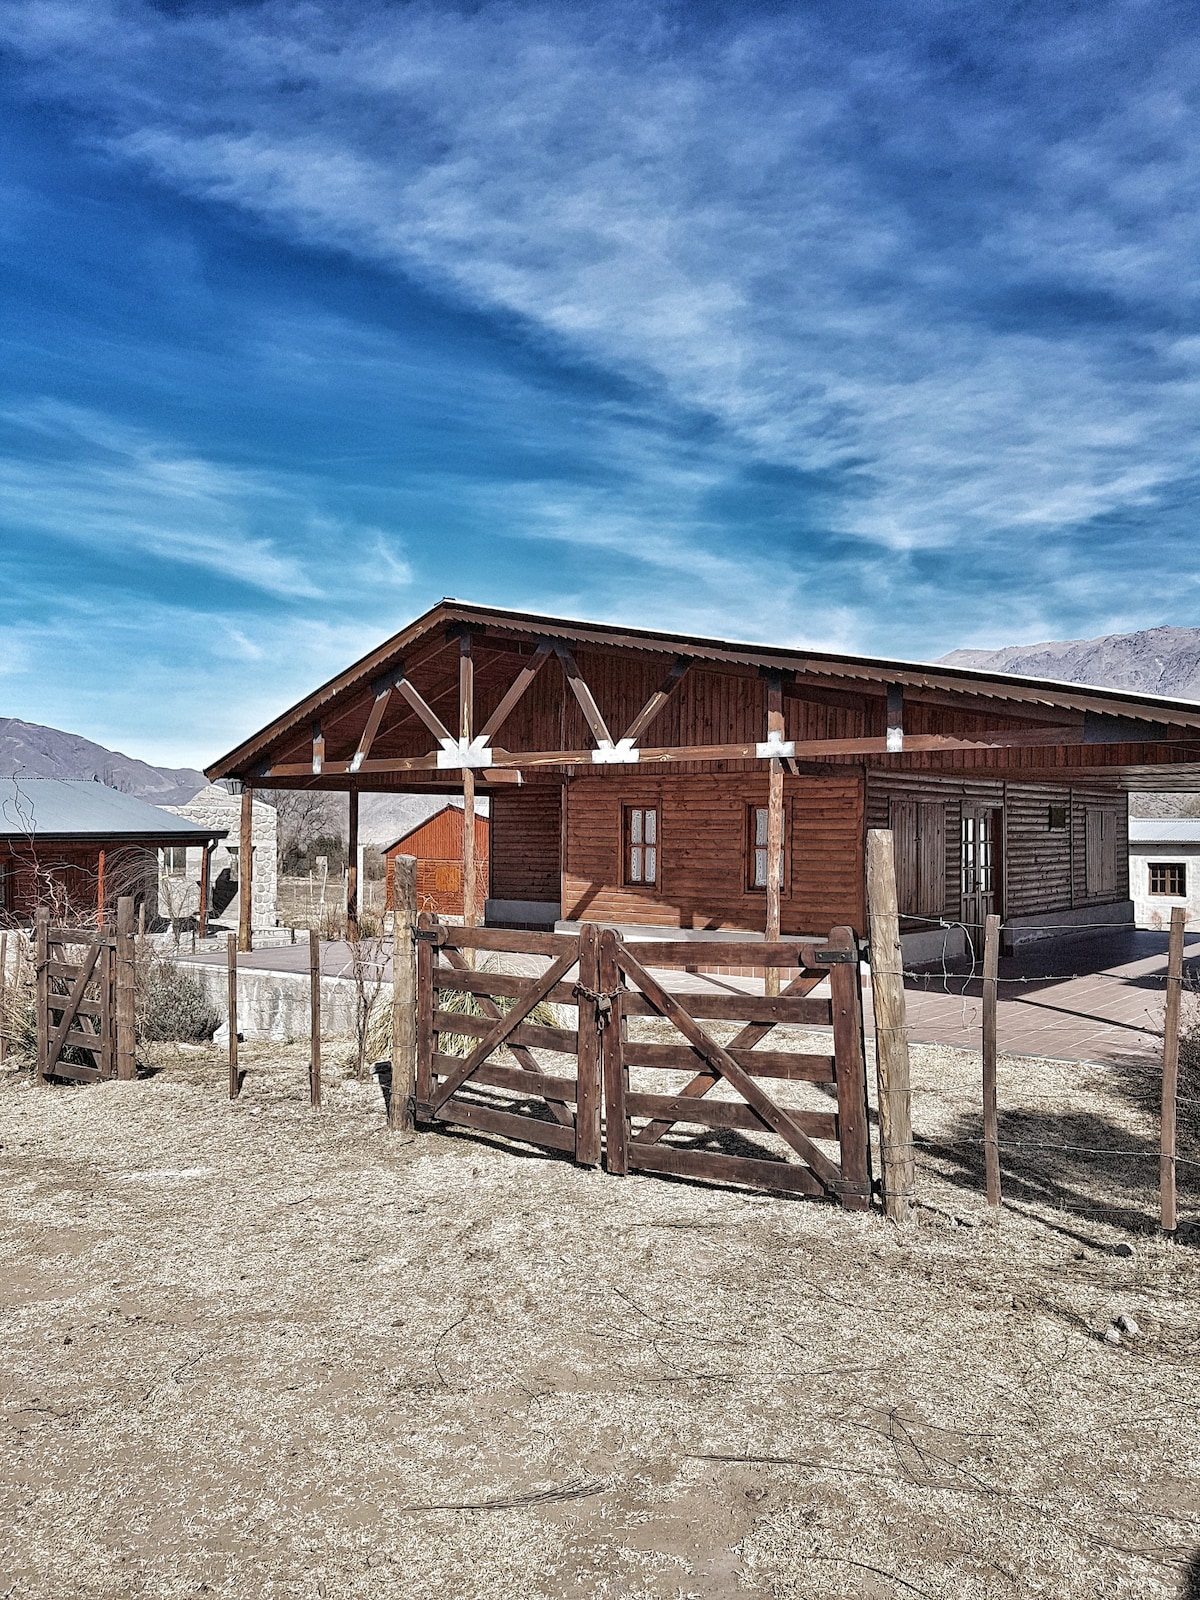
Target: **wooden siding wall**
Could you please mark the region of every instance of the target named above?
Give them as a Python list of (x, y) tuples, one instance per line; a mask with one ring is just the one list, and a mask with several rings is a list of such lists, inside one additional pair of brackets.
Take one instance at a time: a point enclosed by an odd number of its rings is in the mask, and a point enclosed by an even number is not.
[[(434, 815), (386, 852), (386, 905), (393, 905), (393, 862), (397, 855), (411, 856), (417, 859), (416, 882), (418, 909), (440, 915), (461, 917), (463, 913), (462, 838), (464, 812), (455, 806)], [(478, 815), (475, 819), (476, 897), (480, 910), (488, 892), (489, 874), (489, 821)]]
[(562, 787), (557, 784), (523, 786), (515, 791), (499, 790), (491, 796), (492, 841), (490, 898), (548, 902), (559, 901), (561, 890)]
[(26, 924), (31, 919), (40, 900), (50, 905), (53, 915), (84, 915), (96, 909), (100, 850), (105, 849), (106, 905), (114, 907), (118, 895), (133, 894), (139, 901), (145, 898), (152, 913), (157, 907), (158, 849), (121, 844), (60, 845), (46, 842), (33, 851), (24, 846), (14, 851), (0, 844), (0, 919)]
[[(1001, 855), (1003, 882), (1002, 912), (1011, 917), (1064, 910), (1128, 898), (1128, 829), (1126, 796), (1117, 789), (934, 778), (920, 774), (869, 774), (867, 780), (867, 827), (889, 827), (892, 800), (941, 801), (945, 806), (945, 916), (957, 916), (960, 897), (960, 830), (963, 805), (989, 806), (1003, 810), (1005, 821)], [(1116, 820), (1116, 881), (1114, 891), (1089, 895), (1087, 891), (1085, 850), (1086, 812), (1098, 808), (1111, 812)], [(1064, 832), (1051, 832), (1047, 824), (1050, 804), (1066, 806), (1070, 825)]]
[[(687, 779), (643, 776), (627, 770), (572, 781), (565, 790), (567, 855), (561, 892), (564, 918), (698, 928), (731, 928), (761, 931), (765, 917), (765, 894), (747, 887), (747, 807), (767, 804), (767, 774), (708, 774)], [(783, 932), (822, 934), (842, 923), (863, 931), (863, 783), (858, 774), (830, 778), (785, 778), (786, 882), (780, 911)], [(658, 807), (660, 820), (659, 885), (653, 890), (622, 885), (622, 813), (625, 806)]]

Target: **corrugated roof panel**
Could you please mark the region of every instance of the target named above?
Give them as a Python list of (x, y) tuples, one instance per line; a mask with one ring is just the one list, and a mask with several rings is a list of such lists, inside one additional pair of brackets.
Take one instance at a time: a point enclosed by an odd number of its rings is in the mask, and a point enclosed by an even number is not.
[(224, 835), (225, 830), (204, 827), (143, 800), (92, 781), (20, 777), (0, 780), (0, 838), (81, 838), (178, 839), (197, 842)]
[(1129, 817), (1129, 844), (1200, 844), (1200, 818), (1151, 818)]

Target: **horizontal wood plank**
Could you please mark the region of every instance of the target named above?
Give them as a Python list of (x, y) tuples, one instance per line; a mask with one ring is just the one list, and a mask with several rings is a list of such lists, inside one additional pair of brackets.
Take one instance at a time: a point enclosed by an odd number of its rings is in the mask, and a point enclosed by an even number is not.
[[(771, 1131), (754, 1110), (742, 1102), (694, 1097), (668, 1096), (631, 1092), (626, 1095), (626, 1107), (629, 1115), (674, 1123), (690, 1123), (708, 1127), (750, 1130), (760, 1132)], [(789, 1117), (806, 1133), (815, 1138), (834, 1139), (838, 1137), (837, 1116), (831, 1113), (804, 1111), (788, 1106)]]
[[(511, 1090), (533, 1097), (566, 1104), (575, 1103), (577, 1095), (577, 1081), (572, 1079), (499, 1064), (483, 1063), (467, 1082)], [(456, 1066), (461, 1058), (435, 1054), (433, 1061), (434, 1076), (441, 1078), (449, 1075), (449, 1066), (440, 1064), (453, 1062)]]
[(642, 965), (651, 968), (676, 966), (721, 967), (735, 966), (780, 968), (785, 967), (800, 968), (804, 966), (803, 951), (823, 947), (825, 941), (809, 939), (803, 942), (775, 942), (729, 939), (725, 940), (664, 940), (623, 942), (625, 950)]
[(447, 925), (442, 930), (445, 944), (461, 949), (478, 949), (523, 954), (533, 954), (560, 957), (578, 949), (578, 937), (571, 935), (504, 929)]
[[(803, 1026), (832, 1026), (831, 1000), (782, 995), (777, 997), (723, 993), (699, 993), (672, 991), (685, 1010), (694, 1018), (743, 1022), (765, 1022)], [(656, 1017), (662, 1015), (653, 1004), (638, 992), (631, 989), (622, 992), (622, 1005), (625, 1016)]]
[(709, 1152), (682, 1150), (669, 1144), (641, 1145), (631, 1142), (628, 1153), (629, 1168), (637, 1170), (759, 1189), (770, 1189), (812, 1197), (822, 1197), (826, 1192), (807, 1167), (798, 1164), (720, 1155)]
[(463, 1126), (520, 1141), (533, 1143), (572, 1153), (575, 1147), (575, 1127), (564, 1127), (555, 1122), (538, 1120), (531, 1117), (502, 1112), (452, 1098), (437, 1112), (436, 1120)]
[[(535, 980), (517, 975), (474, 971), (456, 971), (446, 967), (434, 968), (434, 990), (467, 993), (494, 998), (518, 998), (527, 991)], [(575, 1007), (579, 1003), (572, 983), (565, 982), (556, 986), (546, 997), (548, 1002)]]
[[(729, 1053), (740, 1067), (751, 1076), (831, 1084), (836, 1081), (834, 1057), (829, 1055), (753, 1049), (749, 1050), (730, 1048)], [(623, 1043), (623, 1057), (628, 1066), (650, 1069), (695, 1072), (705, 1069), (706, 1063), (699, 1053), (689, 1045), (656, 1044), (628, 1040)]]
[[(567, 1030), (536, 1024), (523, 1023), (517, 1026), (499, 1048), (513, 1044), (573, 1055), (577, 1052), (577, 1035), (575, 1030)], [(434, 1013), (433, 1025), (435, 1032), (473, 1038), (483, 1038), (495, 1024), (495, 1019), (470, 1016), (440, 1010)]]

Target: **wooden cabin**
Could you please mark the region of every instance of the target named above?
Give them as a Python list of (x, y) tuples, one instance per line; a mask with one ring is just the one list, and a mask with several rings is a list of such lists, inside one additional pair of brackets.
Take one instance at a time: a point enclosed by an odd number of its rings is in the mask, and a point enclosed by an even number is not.
[(0, 923), (29, 925), (38, 905), (48, 905), (54, 918), (64, 922), (84, 918), (102, 921), (114, 914), (117, 898), (128, 894), (142, 907), (150, 924), (157, 918), (161, 852), (170, 860), (193, 853), (206, 898), (211, 851), (226, 830), (201, 824), (94, 781), (21, 778), (0, 780)]
[[(397, 855), (416, 859), (416, 882), (418, 909), (451, 918), (462, 918), (464, 911), (463, 880), (463, 846), (464, 812), (461, 806), (449, 803), (385, 848), (385, 907), (391, 912), (394, 902), (394, 866)], [(481, 904), (488, 897), (489, 869), (489, 818), (477, 814), (474, 819), (475, 835), (476, 905)]]
[(478, 785), (490, 798), (489, 892), (484, 905), (466, 904), (467, 919), (530, 926), (587, 920), (642, 927), (820, 934), (843, 922), (864, 932), (864, 844), (868, 828), (893, 829), (907, 957), (918, 960), (961, 948), (991, 910), (1003, 914), (1009, 943), (1084, 924), (1132, 924), (1127, 861), (1127, 793), (1132, 789), (1200, 789), (1200, 704), (954, 667), (724, 641), (535, 615), (445, 600), (212, 765), (208, 774), (253, 785), (347, 789), (352, 807), (363, 790), (457, 793), (471, 806)]

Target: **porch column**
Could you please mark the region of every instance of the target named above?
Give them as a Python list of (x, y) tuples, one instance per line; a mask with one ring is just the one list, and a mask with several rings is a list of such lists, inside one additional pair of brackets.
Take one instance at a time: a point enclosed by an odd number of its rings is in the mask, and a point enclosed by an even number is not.
[(358, 838), (359, 832), (359, 797), (357, 789), (350, 789), (348, 797), (348, 834), (347, 845), (348, 851), (346, 907), (347, 935), (350, 940), (356, 940), (359, 936)]
[[(780, 757), (773, 756), (769, 759), (768, 778), (767, 862), (765, 938), (769, 944), (780, 939), (781, 888), (783, 853), (783, 767)], [(772, 671), (767, 680), (767, 738), (784, 738), (784, 721), (781, 674)], [(764, 975), (765, 994), (774, 995), (779, 993), (780, 982), (778, 968), (767, 968)]]
[[(463, 923), (469, 927), (477, 925), (475, 839), (475, 778), (473, 769), (464, 766), (462, 775), (464, 800), (462, 849)], [(473, 737), (473, 663), (470, 633), (463, 632), (460, 637), (460, 736), (467, 745)]]
[(97, 927), (102, 927), (104, 922), (106, 885), (106, 852), (102, 847), (98, 853), (97, 878), (97, 894), (96, 921)]
[(201, 871), (199, 886), (198, 934), (201, 939), (207, 937), (208, 907), (210, 888), (210, 878), (211, 856), (214, 845), (214, 841), (206, 841), (202, 848)]
[(253, 844), (253, 791), (249, 782), (243, 782), (241, 800), (239, 858), (239, 924), (238, 947), (239, 951), (248, 952), (252, 949)]

